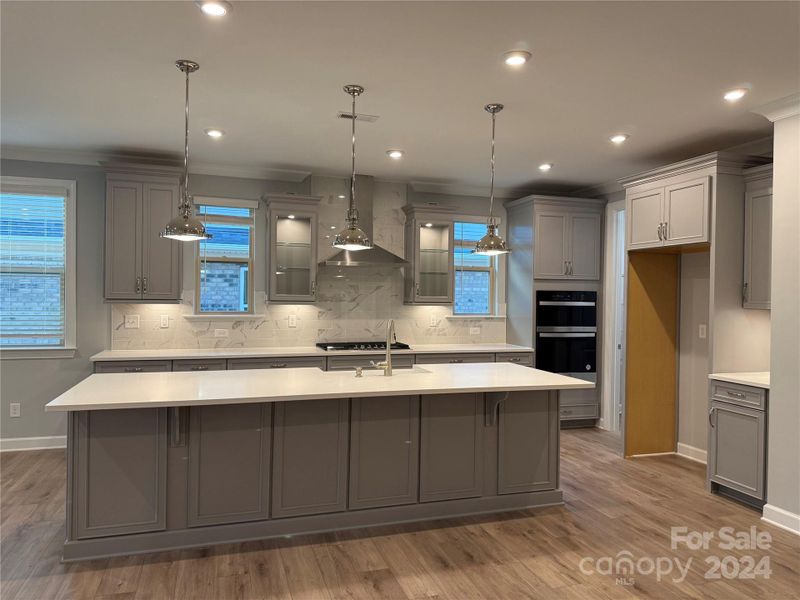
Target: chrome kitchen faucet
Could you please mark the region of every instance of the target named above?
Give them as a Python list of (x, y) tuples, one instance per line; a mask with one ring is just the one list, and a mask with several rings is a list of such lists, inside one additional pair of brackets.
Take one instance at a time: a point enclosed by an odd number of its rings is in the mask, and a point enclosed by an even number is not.
[(385, 376), (392, 376), (392, 367), (391, 348), (392, 344), (395, 340), (395, 327), (394, 320), (390, 319), (387, 326), (386, 351), (385, 360), (380, 362), (370, 361), (372, 366), (379, 369), (383, 369)]

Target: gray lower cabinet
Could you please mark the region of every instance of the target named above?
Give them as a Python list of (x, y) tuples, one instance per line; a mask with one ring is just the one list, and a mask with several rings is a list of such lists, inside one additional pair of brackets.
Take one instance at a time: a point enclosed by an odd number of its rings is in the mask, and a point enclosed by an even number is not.
[(709, 419), (710, 428), (708, 460), (708, 472), (710, 481), (759, 500), (765, 500), (766, 411), (727, 402), (712, 400), (710, 404)]
[(533, 354), (524, 352), (517, 352), (513, 353), (496, 353), (496, 362), (509, 362), (526, 366), (533, 367)]
[(349, 509), (380, 507), (413, 503), (417, 502), (419, 450), (419, 396), (395, 396), (382, 398), (352, 399), (351, 408)]
[(420, 354), (416, 355), (416, 364), (445, 364), (472, 363), (495, 362), (495, 355), (491, 353), (458, 353), (454, 354), (440, 353), (433, 353), (429, 354)]
[(129, 409), (88, 411), (76, 413), (71, 422), (73, 442), (70, 446), (74, 475), (71, 508), (75, 530), (71, 534), (78, 539), (158, 531), (166, 529), (167, 437), (167, 409)]
[[(385, 360), (385, 354), (368, 354), (370, 355), (347, 356), (332, 356), (327, 359), (327, 369), (330, 371), (353, 370), (358, 367), (368, 368), (372, 367), (372, 362), (380, 362)], [(392, 355), (392, 362), (393, 368), (411, 368), (414, 364), (414, 355), (403, 354), (405, 355)]]
[(342, 511), (346, 509), (347, 499), (347, 488), (349, 399), (326, 399), (279, 403), (275, 404), (272, 509), (272, 517), (285, 517)]
[[(539, 392), (511, 393), (507, 399), (499, 404), (498, 437), (498, 494), (505, 494), (556, 489), (558, 481), (558, 448), (559, 422), (557, 409), (558, 401), (555, 394), (545, 391)], [(537, 456), (537, 460), (530, 459)]]
[(228, 370), (255, 369), (296, 368), (311, 367), (315, 367), (325, 371), (326, 365), (326, 359), (322, 357), (276, 357), (274, 358), (229, 359), (228, 358), (227, 365)]
[(267, 403), (190, 407), (189, 415), (188, 526), (197, 526), (268, 519), (269, 513), (270, 470), (272, 419), (272, 405)]
[(420, 502), (476, 497), (481, 496), (483, 484), (484, 428), (484, 395), (470, 394), (427, 395), (421, 396), (420, 459)]
[(184, 360), (176, 360), (172, 361), (172, 371), (198, 371), (221, 370), (227, 370), (227, 361), (224, 359), (186, 359)]
[(149, 372), (166, 372), (172, 370), (172, 362), (168, 360), (145, 360), (143, 361), (119, 361), (95, 362), (94, 367), (95, 373), (126, 373)]

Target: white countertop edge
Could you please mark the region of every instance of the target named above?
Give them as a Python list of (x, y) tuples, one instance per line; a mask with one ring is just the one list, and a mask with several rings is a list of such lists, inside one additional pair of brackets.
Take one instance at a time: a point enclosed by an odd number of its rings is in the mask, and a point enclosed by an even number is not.
[[(90, 361), (95, 362), (161, 360), (184, 360), (286, 357), (325, 356), (353, 356), (373, 354), (383, 354), (382, 350), (366, 351), (327, 351), (314, 347), (268, 347), (189, 349), (160, 349), (104, 350), (91, 356)], [(391, 355), (450, 353), (534, 353), (534, 348), (507, 344), (429, 344), (413, 346), (407, 350), (393, 350)]]
[(708, 376), (709, 379), (719, 381), (761, 388), (770, 390), (770, 372), (743, 372), (741, 373), (713, 373)]

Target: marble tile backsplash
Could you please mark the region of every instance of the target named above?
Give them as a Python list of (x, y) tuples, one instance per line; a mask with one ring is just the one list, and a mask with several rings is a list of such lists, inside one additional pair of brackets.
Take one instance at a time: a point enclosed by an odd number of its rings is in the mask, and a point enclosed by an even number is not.
[[(113, 304), (112, 310), (111, 349), (266, 347), (310, 346), (319, 341), (364, 341), (385, 339), (387, 319), (395, 319), (398, 340), (411, 344), (460, 343), (505, 343), (505, 319), (447, 319), (451, 314), (450, 306), (411, 306), (403, 304), (403, 282), (401, 270), (384, 269), (323, 269), (318, 275), (318, 302), (308, 305), (267, 304), (264, 292), (257, 292), (254, 304), (255, 314), (246, 318), (226, 317), (218, 319), (207, 317), (195, 318), (191, 299), (179, 304)], [(140, 328), (125, 329), (125, 315), (140, 315)], [(161, 328), (162, 314), (169, 318), (169, 327)], [(293, 314), (297, 327), (289, 328), (289, 318)], [(480, 334), (470, 335), (470, 328), (480, 328)], [(189, 293), (183, 296), (192, 299), (194, 294)]]

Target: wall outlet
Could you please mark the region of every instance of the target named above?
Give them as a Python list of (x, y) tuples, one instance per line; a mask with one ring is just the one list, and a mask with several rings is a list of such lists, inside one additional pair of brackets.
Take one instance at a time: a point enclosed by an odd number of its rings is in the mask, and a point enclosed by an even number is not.
[(434, 327), (432, 328), (438, 327), (439, 320), (438, 319), (435, 315), (431, 315), (430, 320), (430, 327)]
[(160, 328), (169, 328), (169, 315), (161, 315), (160, 318)]
[(10, 417), (15, 418), (21, 417), (21, 407), (20, 403), (10, 403)]
[(473, 336), (476, 335), (480, 335), (481, 331), (481, 327), (470, 327), (469, 330), (469, 335)]
[(225, 338), (229, 337), (229, 330), (225, 329), (214, 329), (214, 337), (221, 338)]
[(706, 339), (707, 335), (707, 325), (705, 324), (701, 324), (699, 325), (698, 334), (700, 339)]
[(124, 329), (140, 329), (140, 317), (137, 313), (133, 315), (125, 315), (124, 320)]
[(293, 314), (288, 316), (288, 327), (291, 328), (296, 328), (297, 326), (297, 316)]

